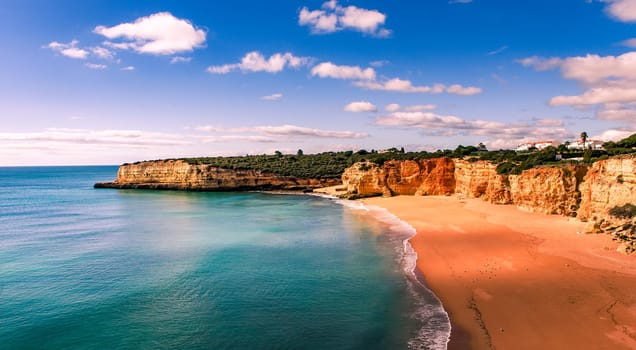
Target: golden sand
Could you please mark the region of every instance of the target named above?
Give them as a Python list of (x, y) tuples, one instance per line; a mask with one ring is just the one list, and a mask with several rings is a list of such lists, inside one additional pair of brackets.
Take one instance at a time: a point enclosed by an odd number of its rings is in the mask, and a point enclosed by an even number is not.
[(410, 241), (418, 255), (417, 267), (423, 274), (429, 287), (438, 295), (449, 314), (453, 328), (448, 349), (636, 349), (636, 255), (626, 256), (615, 251), (617, 244), (608, 236), (582, 234), (584, 224), (568, 218), (523, 212), (513, 206), (497, 206), (475, 199), (464, 200), (457, 197), (434, 197), (401, 196), (389, 198), (372, 198), (363, 200), (365, 204), (384, 208), (416, 228), (418, 234)]

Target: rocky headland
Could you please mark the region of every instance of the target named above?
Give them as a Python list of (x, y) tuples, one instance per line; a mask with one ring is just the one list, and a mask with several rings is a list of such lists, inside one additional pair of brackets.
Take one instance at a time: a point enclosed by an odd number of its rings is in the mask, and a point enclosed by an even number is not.
[(302, 178), (290, 176), (283, 176), (272, 173), (255, 170), (238, 170), (226, 169), (204, 164), (191, 164), (181, 160), (159, 160), (157, 161), (147, 161), (130, 164), (125, 164), (119, 167), (118, 176), (114, 182), (95, 183), (95, 188), (144, 189), (170, 190), (207, 191), (239, 191), (262, 190), (308, 191), (318, 188), (336, 185), (340, 183), (340, 179)]

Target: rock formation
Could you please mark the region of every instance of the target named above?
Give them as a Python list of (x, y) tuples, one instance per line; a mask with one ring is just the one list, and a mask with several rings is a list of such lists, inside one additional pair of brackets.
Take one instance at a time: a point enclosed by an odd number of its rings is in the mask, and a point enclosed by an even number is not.
[(163, 161), (149, 161), (122, 165), (118, 171), (118, 178), (113, 182), (95, 184), (95, 188), (124, 188), (147, 189), (185, 190), (200, 191), (232, 191), (255, 190), (310, 190), (316, 188), (336, 185), (340, 183), (340, 179), (322, 179), (300, 178), (279, 175), (252, 170), (234, 170), (218, 168), (212, 166), (191, 164), (180, 160), (167, 160)]
[(390, 160), (381, 165), (369, 162), (358, 163), (351, 167), (346, 169), (342, 177), (343, 183), (347, 187), (346, 198), (359, 198), (382, 195), (386, 196), (397, 195), (449, 195), (454, 193), (455, 184), (454, 173), (454, 162), (448, 158), (437, 158), (435, 159), (405, 160)]
[[(636, 156), (623, 156), (595, 162), (591, 167), (587, 165), (547, 166), (527, 170), (518, 175), (498, 175), (494, 164), (486, 161), (473, 162), (443, 158), (421, 160), (389, 161), (380, 166), (372, 163), (360, 163), (346, 169), (342, 179), (346, 191), (343, 198), (356, 198), (380, 195), (445, 195), (456, 194), (470, 198), (480, 198), (493, 204), (512, 204), (527, 211), (576, 217), (590, 222), (588, 232), (610, 233), (623, 243), (620, 249), (627, 252), (636, 251), (636, 213), (631, 214), (636, 203)], [(626, 205), (622, 217), (610, 216), (610, 209)]]
[(489, 185), (495, 176), (497, 176), (495, 164), (487, 161), (482, 161), (470, 162), (459, 159), (455, 161), (455, 171), (454, 173), (456, 185), (455, 189), (455, 193), (463, 195), (469, 198), (476, 198), (484, 196), (489, 189)]
[(564, 167), (547, 167), (535, 168), (524, 171), (521, 175), (510, 175), (509, 180), (510, 192), (513, 204), (525, 210), (547, 214), (554, 214), (568, 216), (576, 216), (580, 201), (581, 194), (579, 191), (579, 186), (587, 170), (587, 166), (568, 166)]
[(636, 155), (613, 158), (601, 161), (595, 162), (589, 171), (580, 187), (582, 198), (578, 215), (579, 219), (589, 222), (588, 231), (595, 233), (610, 233), (618, 240), (622, 242), (620, 249), (626, 252), (633, 252), (636, 248), (636, 215), (617, 216), (611, 215), (610, 210), (621, 207), (636, 205)]

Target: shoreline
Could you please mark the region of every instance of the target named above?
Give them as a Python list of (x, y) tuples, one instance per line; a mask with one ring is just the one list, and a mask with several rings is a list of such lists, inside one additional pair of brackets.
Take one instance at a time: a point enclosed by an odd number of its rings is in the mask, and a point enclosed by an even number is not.
[(636, 281), (636, 256), (627, 256), (614, 251), (619, 244), (612, 241), (610, 236), (576, 234), (583, 231), (584, 223), (560, 216), (529, 213), (510, 205), (492, 205), (477, 199), (462, 199), (456, 196), (447, 197), (429, 196), (400, 196), (387, 198), (370, 198), (358, 200), (366, 205), (382, 208), (416, 229), (416, 235), (408, 240), (417, 254), (417, 273), (422, 275), (426, 285), (441, 301), (450, 318), (452, 327), (448, 349), (536, 348), (625, 349), (636, 349), (636, 301), (632, 291)]
[[(382, 207), (374, 205), (369, 205), (361, 201), (352, 201), (340, 199), (336, 197), (326, 195), (320, 197), (335, 199), (343, 206), (357, 210), (363, 210), (374, 219), (386, 226), (391, 234), (404, 234), (405, 238), (401, 240), (403, 254), (401, 263), (400, 263), (402, 271), (407, 279), (414, 284), (414, 291), (425, 303), (428, 313), (426, 317), (417, 319), (424, 323), (436, 323), (439, 327), (423, 327), (418, 330), (418, 334), (413, 340), (420, 345), (424, 343), (437, 349), (441, 347), (446, 348), (450, 339), (452, 325), (448, 313), (445, 309), (441, 300), (427, 284), (423, 275), (416, 265), (419, 258), (418, 254), (411, 243), (411, 241), (417, 234), (417, 230), (407, 222), (401, 219), (386, 209)], [(440, 328), (439, 325), (445, 326), (448, 329)]]

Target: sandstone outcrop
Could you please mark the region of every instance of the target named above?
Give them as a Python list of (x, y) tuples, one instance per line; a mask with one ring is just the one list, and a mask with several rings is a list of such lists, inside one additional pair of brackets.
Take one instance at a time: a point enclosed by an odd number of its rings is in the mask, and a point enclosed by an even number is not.
[(575, 216), (580, 202), (581, 195), (578, 188), (587, 170), (587, 166), (547, 167), (536, 168), (525, 171), (520, 175), (501, 175), (497, 174), (495, 165), (487, 161), (470, 162), (445, 158), (422, 160), (386, 161), (382, 166), (369, 162), (357, 164), (345, 170), (343, 182), (347, 189), (347, 197), (354, 198), (382, 195), (442, 195), (459, 194), (469, 198), (481, 198), (494, 204), (514, 204), (527, 211), (570, 216)]
[(636, 250), (636, 216), (632, 215), (620, 216), (611, 215), (612, 209), (636, 205), (636, 156), (623, 156), (595, 162), (587, 174), (580, 188), (582, 197), (578, 218), (589, 223), (587, 232), (598, 233), (610, 233), (618, 240), (622, 242), (620, 249), (626, 252), (632, 252)]
[(587, 166), (567, 166), (565, 167), (547, 167), (535, 168), (527, 170), (518, 175), (509, 175), (509, 182), (512, 203), (518, 207), (525, 210), (547, 214), (552, 214), (568, 216), (576, 216), (580, 201), (581, 195), (579, 191), (579, 186), (587, 170)]
[[(343, 176), (344, 198), (356, 198), (380, 195), (443, 195), (456, 194), (470, 198), (480, 198), (494, 204), (513, 204), (526, 211), (575, 217), (589, 222), (588, 233), (610, 233), (621, 243), (620, 250), (626, 252), (636, 251), (636, 185), (636, 156), (623, 156), (596, 162), (591, 168), (587, 165), (577, 165), (542, 167), (527, 170), (518, 175), (497, 175), (495, 164), (485, 161), (469, 161), (444, 158), (422, 160), (388, 161), (381, 166), (371, 163), (356, 164), (346, 170)], [(610, 209), (625, 206), (618, 217), (610, 214)]]
[(456, 185), (455, 189), (455, 193), (463, 195), (469, 198), (475, 198), (483, 196), (487, 191), (489, 182), (492, 176), (496, 174), (496, 166), (490, 162), (486, 161), (481, 161), (471, 162), (457, 159), (459, 160), (455, 160), (455, 171), (454, 173)]
[(190, 164), (180, 160), (165, 160), (163, 161), (149, 161), (132, 164), (126, 164), (119, 167), (117, 179), (113, 182), (95, 184), (95, 188), (123, 188), (146, 189), (184, 190), (199, 191), (234, 191), (257, 190), (290, 190), (299, 191), (336, 185), (340, 183), (340, 179), (322, 179), (300, 178), (279, 175), (252, 170), (234, 170), (218, 168), (207, 165)]
[(580, 209), (578, 213), (578, 218), (584, 220), (594, 220), (598, 218), (607, 216), (608, 210), (614, 207), (629, 203), (636, 204), (636, 156), (623, 156), (595, 162), (588, 172), (580, 188), (582, 195)]
[(452, 159), (446, 158), (437, 158), (435, 159), (407, 160), (390, 160), (381, 165), (369, 162), (358, 163), (345, 170), (342, 177), (343, 182), (347, 190), (344, 196), (348, 198), (359, 198), (382, 195), (386, 196), (399, 195), (449, 195), (454, 193), (455, 184), (454, 173), (454, 163)]
[(510, 185), (509, 176), (505, 175), (500, 175), (495, 173), (490, 176), (487, 188), (485, 193), (482, 199), (491, 203), (496, 204), (504, 205), (513, 203), (512, 199), (512, 195), (510, 189)]

